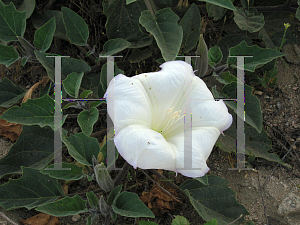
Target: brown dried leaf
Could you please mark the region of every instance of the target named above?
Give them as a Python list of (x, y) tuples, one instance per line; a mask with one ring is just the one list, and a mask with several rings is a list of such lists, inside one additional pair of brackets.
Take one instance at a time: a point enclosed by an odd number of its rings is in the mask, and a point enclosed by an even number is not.
[(54, 217), (48, 214), (42, 213), (40, 213), (36, 215), (25, 220), (19, 220), (20, 224), (27, 225), (60, 225), (60, 222), (59, 222), (57, 217)]
[(38, 86), (39, 85), (43, 85), (45, 88), (45, 85), (49, 82), (50, 78), (47, 76), (46, 76), (42, 78), (42, 80), (32, 86), (27, 92), (24, 97), (22, 101), (22, 103), (26, 102), (29, 99), (31, 99), (32, 94)]
[(22, 125), (20, 124), (12, 123), (5, 121), (7, 120), (0, 119), (0, 136), (3, 136), (9, 139), (14, 143), (21, 134), (23, 130), (22, 129)]

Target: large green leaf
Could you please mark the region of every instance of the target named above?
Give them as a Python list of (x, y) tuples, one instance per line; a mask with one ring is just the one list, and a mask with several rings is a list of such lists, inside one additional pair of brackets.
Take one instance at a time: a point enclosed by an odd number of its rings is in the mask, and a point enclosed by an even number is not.
[[(254, 72), (255, 68), (259, 67), (267, 63), (272, 61), (273, 59), (284, 56), (284, 54), (278, 51), (271, 49), (269, 49), (261, 48), (256, 45), (252, 46), (248, 46), (244, 40), (240, 44), (234, 47), (230, 48), (229, 55), (232, 56), (253, 56), (251, 57), (245, 57), (244, 62), (244, 68), (239, 68), (247, 71)], [(236, 61), (237, 57), (228, 57), (227, 62), (228, 65), (237, 68)]]
[(31, 18), (33, 24), (36, 29), (38, 29), (41, 27), (52, 18), (54, 17), (55, 19), (56, 25), (56, 29), (54, 33), (54, 36), (64, 39), (68, 40), (68, 38), (66, 35), (66, 31), (65, 26), (63, 21), (62, 12), (54, 10), (47, 10), (42, 14), (34, 13)]
[(66, 34), (72, 44), (80, 45), (82, 46), (86, 46), (87, 44), (87, 40), (89, 36), (89, 31), (88, 26), (82, 18), (76, 13), (70, 9), (65, 7), (62, 7), (63, 19), (65, 26), (66, 30)]
[(144, 1), (136, 1), (130, 4), (126, 5), (125, 0), (112, 0), (108, 1), (102, 1), (103, 7), (103, 13), (107, 16), (106, 29), (107, 35), (109, 39), (121, 38), (125, 39), (131, 43), (131, 48), (138, 48), (146, 46), (151, 44), (153, 37), (149, 37), (149, 35), (142, 32), (139, 26), (139, 19), (141, 12), (147, 9), (146, 5), (145, 5)]
[[(42, 170), (41, 173), (49, 175), (51, 177), (64, 180), (78, 180), (84, 177), (85, 176), (83, 173), (83, 168), (71, 163), (62, 163), (62, 168), (70, 168), (70, 170), (49, 170), (49, 168), (54, 168), (55, 165), (53, 164), (47, 167), (47, 169)], [(53, 131), (52, 132), (53, 134)]]
[(74, 135), (70, 135), (72, 136), (66, 137), (64, 134), (62, 139), (64, 143), (67, 147), (70, 155), (80, 163), (84, 165), (91, 166), (92, 166), (92, 160), (93, 154), (96, 158), (97, 157), (100, 151), (100, 147), (98, 142), (96, 138), (89, 137), (87, 136), (83, 133), (77, 133)]
[(13, 2), (16, 8), (19, 12), (26, 12), (26, 18), (28, 19), (32, 14), (35, 8), (36, 3), (35, 0), (3, 0), (3, 3), (7, 5), (8, 5), (12, 2)]
[(203, 1), (209, 3), (225, 8), (232, 10), (236, 10), (236, 8), (235, 8), (230, 0), (197, 0), (199, 1)]
[(253, 40), (248, 37), (245, 37), (241, 35), (229, 34), (230, 35), (226, 35), (219, 40), (217, 44), (217, 46), (219, 46), (222, 52), (223, 56), (223, 60), (225, 63), (229, 54), (229, 49), (232, 47), (234, 47), (239, 44), (243, 41), (245, 40), (247, 45), (251, 46), (253, 45), (252, 41)]
[(73, 97), (78, 98), (80, 86), (81, 84), (82, 78), (84, 74), (83, 72), (79, 73), (73, 72), (72, 73), (68, 75), (66, 79), (63, 81), (62, 82), (65, 89), (68, 94)]
[[(267, 160), (279, 163), (291, 169), (291, 166), (280, 159), (279, 156), (273, 153), (267, 152), (272, 149), (272, 142), (268, 138), (268, 134), (263, 130), (259, 134), (256, 129), (245, 123), (245, 154), (263, 158), (267, 159)], [(237, 137), (236, 122), (236, 116), (233, 116), (233, 122), (230, 128), (224, 131), (225, 136), (221, 135), (219, 137), (217, 144), (218, 147), (227, 152), (236, 152), (236, 141)], [(229, 112), (233, 115), (233, 111), (229, 108)]]
[(36, 31), (34, 37), (34, 46), (41, 51), (47, 51), (51, 45), (53, 38), (54, 33), (56, 29), (56, 26), (55, 17), (54, 17), (51, 19)]
[[(46, 95), (42, 97), (37, 99), (30, 99), (26, 102), (21, 104), (21, 107), (15, 106), (9, 109), (2, 114), (0, 118), (8, 121), (9, 122), (28, 125), (39, 125), (40, 127), (49, 126), (53, 129), (54, 129), (54, 109), (55, 105), (54, 104), (54, 100), (48, 95)], [(65, 117), (64, 115), (62, 123), (64, 122)]]
[(18, 12), (15, 7), (13, 3), (11, 3), (7, 6), (0, 0), (0, 40), (7, 42), (14, 41), (18, 41), (17, 36), (23, 36), (25, 31), (26, 25), (26, 12)]
[(25, 207), (30, 210), (31, 209), (44, 204), (55, 201), (57, 198), (65, 196), (61, 186), (55, 178), (52, 178), (39, 172), (38, 170), (30, 168), (22, 167), (23, 174), (20, 179), (10, 179), (8, 183), (0, 186), (0, 205), (7, 210)]
[(234, 20), (241, 30), (245, 30), (250, 32), (251, 33), (257, 32), (258, 31), (263, 27), (265, 23), (263, 14), (257, 15), (257, 12), (250, 12), (245, 9), (241, 8), (238, 8), (237, 11), (234, 11)]
[[(259, 99), (254, 95), (252, 93), (253, 88), (248, 85), (245, 85), (245, 105), (244, 107), (245, 113), (242, 113), (242, 115), (239, 115), (243, 120), (245, 116), (245, 121), (259, 132), (261, 132), (262, 128), (262, 114)], [(219, 92), (214, 88), (213, 87), (213, 91), (215, 98), (237, 99), (236, 91), (237, 93), (237, 85), (236, 81), (228, 84), (224, 86), (221, 93)], [(226, 104), (236, 112), (236, 109), (237, 105), (235, 101), (225, 101)]]
[(183, 31), (183, 35), (181, 49), (181, 53), (186, 53), (193, 49), (196, 45), (198, 41), (200, 35), (201, 23), (201, 16), (198, 7), (193, 3), (184, 16), (181, 20), (179, 24), (182, 28)]
[[(239, 204), (236, 200), (236, 193), (227, 186), (229, 181), (217, 176), (213, 175), (208, 175), (208, 181), (209, 185), (205, 185), (198, 181), (194, 179), (190, 179), (184, 182), (180, 187), (188, 196), (192, 204), (201, 217), (206, 221), (209, 221), (213, 219), (217, 219), (219, 225), (226, 225), (231, 222), (238, 218), (241, 214), (245, 215), (249, 215), (249, 214), (243, 205)], [(238, 221), (243, 223), (243, 217)]]
[(13, 46), (7, 46), (0, 44), (0, 64), (6, 64), (4, 65), (9, 66), (19, 59), (19, 55), (18, 53)]
[(183, 33), (182, 27), (178, 25), (177, 20), (178, 22), (179, 18), (170, 8), (165, 8), (160, 10), (155, 14), (156, 18), (155, 19), (149, 10), (143, 11), (140, 17), (139, 21), (141, 25), (145, 27), (148, 32), (149, 32), (155, 37), (157, 44), (161, 51), (163, 58), (167, 61), (171, 61), (175, 59), (180, 49), (181, 43), (182, 43)]
[(58, 149), (54, 149), (54, 133), (52, 129), (48, 127), (41, 128), (37, 126), (23, 126), (23, 131), (15, 144), (11, 148), (6, 156), (0, 160), (0, 178), (7, 174), (21, 174), (21, 166), (31, 167), (37, 169), (43, 169), (52, 160), (54, 151)]
[(207, 2), (206, 5), (207, 12), (209, 17), (213, 17), (213, 20), (218, 20), (222, 18), (225, 14), (227, 10), (227, 9), (224, 8)]
[(76, 196), (70, 197), (66, 196), (66, 197), (58, 201), (49, 203), (39, 207), (36, 210), (50, 215), (60, 217), (58, 216), (63, 216), (76, 215), (76, 214), (88, 212), (88, 210), (86, 206), (87, 201), (82, 199), (79, 195), (74, 195)]
[(115, 38), (117, 39), (112, 39), (108, 41), (104, 44), (103, 49), (105, 53), (105, 54), (101, 56), (110, 56), (114, 54), (122, 51), (127, 48), (131, 45), (127, 40), (120, 38)]
[(90, 136), (93, 130), (93, 127), (96, 122), (97, 122), (99, 115), (99, 113), (96, 107), (92, 107), (88, 112), (87, 110), (80, 112), (80, 114), (78, 116), (77, 121), (82, 131), (85, 135)]
[[(88, 65), (84, 60), (80, 60), (68, 57), (62, 57), (61, 60), (61, 66), (62, 64), (61, 71), (61, 79), (63, 80), (67, 78), (67, 75), (71, 74), (73, 72), (79, 73), (84, 72), (90, 71), (91, 69)], [(55, 71), (55, 59), (52, 57), (45, 57), (52, 55), (43, 52), (35, 51), (35, 54), (38, 60), (43, 66), (46, 70), (48, 75), (52, 81), (54, 81)]]
[(136, 193), (133, 193), (125, 191), (118, 195), (113, 205), (113, 211), (123, 216), (130, 217), (149, 217), (153, 218), (155, 217), (151, 210), (145, 206), (145, 204), (141, 201)]
[(0, 107), (8, 108), (20, 100), (24, 96), (26, 92), (21, 88), (18, 86), (14, 85), (14, 83), (8, 79), (6, 78), (4, 78), (0, 83)]
[[(98, 87), (98, 94), (99, 98), (103, 98), (104, 95), (107, 89), (107, 63), (106, 63), (102, 66), (100, 76), (100, 81)], [(123, 74), (124, 74), (124, 71), (118, 68), (115, 62), (114, 64), (114, 75)], [(98, 76), (99, 78), (99, 75)]]

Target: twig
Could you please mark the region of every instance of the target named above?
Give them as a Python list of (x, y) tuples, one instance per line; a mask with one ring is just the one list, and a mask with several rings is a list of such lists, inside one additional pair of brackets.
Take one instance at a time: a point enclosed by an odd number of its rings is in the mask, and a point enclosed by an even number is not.
[(266, 220), (267, 225), (269, 224), (268, 218), (266, 212), (266, 208), (264, 202), (263, 192), (263, 188), (260, 183), (259, 174), (258, 172), (258, 181), (261, 195), (262, 199), (263, 207), (264, 211), (264, 215)]
[(226, 225), (231, 225), (238, 221), (243, 215), (242, 213), (238, 218), (231, 222)]
[[(189, 200), (189, 199), (183, 191), (184, 190), (181, 190), (178, 186), (171, 182), (167, 181), (164, 182), (167, 182), (170, 187), (174, 188), (177, 192), (181, 194), (183, 199), (188, 200)], [(153, 169), (154, 170), (151, 170), (152, 173), (156, 175), (161, 179), (163, 180), (167, 180), (167, 178), (160, 174), (160, 173)]]
[(145, 171), (141, 170), (142, 172), (143, 173), (153, 182), (166, 193), (172, 198), (176, 201), (180, 203), (183, 203), (179, 200), (168, 191), (165, 189), (154, 180), (148, 175)]
[[(276, 169), (279, 165), (279, 163), (277, 163), (277, 164), (272, 171), (270, 175), (263, 185), (263, 189), (268, 182), (271, 176), (272, 176)], [(293, 146), (291, 146), (287, 153), (283, 156), (282, 160), (284, 160), (284, 159), (290, 152), (293, 148), (300, 138), (300, 136), (299, 136), (294, 143)]]
[(7, 217), (4, 213), (0, 212), (0, 216), (1, 216), (9, 222), (14, 225), (19, 225)]

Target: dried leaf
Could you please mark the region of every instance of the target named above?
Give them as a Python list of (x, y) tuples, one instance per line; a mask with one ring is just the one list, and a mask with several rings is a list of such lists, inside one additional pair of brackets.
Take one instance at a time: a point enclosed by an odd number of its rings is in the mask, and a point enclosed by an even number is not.
[(60, 222), (59, 222), (57, 217), (54, 217), (48, 214), (42, 213), (40, 213), (36, 215), (25, 220), (19, 220), (20, 224), (27, 225), (60, 225)]
[(21, 124), (12, 123), (5, 121), (7, 120), (0, 119), (0, 136), (3, 136), (9, 139), (14, 143), (21, 134), (23, 130)]
[(31, 96), (32, 94), (39, 85), (43, 85), (44, 88), (45, 86), (49, 81), (50, 80), (49, 76), (46, 76), (42, 78), (42, 80), (32, 86), (27, 92), (24, 97), (22, 101), (22, 103), (26, 102), (29, 99), (31, 99)]

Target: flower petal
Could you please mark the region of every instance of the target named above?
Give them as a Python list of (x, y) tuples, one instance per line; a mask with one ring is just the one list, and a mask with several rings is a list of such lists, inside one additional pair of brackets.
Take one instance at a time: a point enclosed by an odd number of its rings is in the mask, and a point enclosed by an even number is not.
[[(210, 154), (214, 145), (220, 134), (220, 132), (218, 129), (211, 127), (207, 128), (193, 128), (192, 135), (192, 143), (191, 147), (192, 149), (192, 154), (188, 154), (186, 155), (188, 162), (192, 162), (192, 169), (190, 169), (186, 166), (184, 164), (185, 159), (184, 158), (185, 156), (184, 151), (190, 151), (184, 148), (184, 132), (167, 139), (168, 143), (173, 143), (176, 147), (176, 154), (175, 152), (176, 160), (176, 171), (186, 176), (191, 177), (201, 177), (205, 175), (209, 170), (207, 166), (206, 161)], [(188, 169), (184, 169), (184, 165), (186, 168)]]
[(165, 118), (166, 115), (166, 111), (170, 108), (174, 107), (174, 111), (181, 110), (184, 99), (184, 91), (185, 85), (188, 86), (190, 85), (191, 81), (195, 76), (192, 69), (191, 65), (188, 64), (182, 61), (172, 61), (164, 63), (159, 67), (163, 68), (158, 72), (146, 73), (135, 76), (132, 78), (139, 80), (143, 85), (149, 96), (153, 109), (153, 120), (152, 129), (157, 130), (159, 126)]
[(150, 127), (151, 123), (151, 114), (152, 110), (149, 98), (145, 91), (143, 86), (139, 80), (130, 78), (124, 75), (120, 74), (115, 77), (110, 83), (107, 89), (106, 95), (107, 103), (107, 107), (108, 113), (114, 123), (114, 127), (117, 134), (121, 129), (132, 124), (140, 124), (145, 126)]
[(124, 159), (135, 168), (139, 167), (143, 169), (156, 169), (175, 170), (175, 157), (174, 153), (175, 151), (174, 146), (169, 144), (162, 135), (142, 125), (130, 125), (121, 130), (115, 137), (115, 144), (119, 152)]

